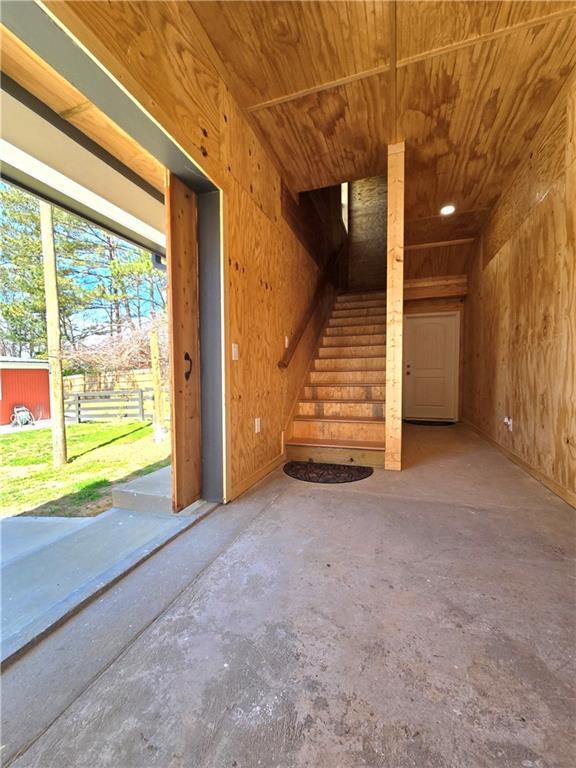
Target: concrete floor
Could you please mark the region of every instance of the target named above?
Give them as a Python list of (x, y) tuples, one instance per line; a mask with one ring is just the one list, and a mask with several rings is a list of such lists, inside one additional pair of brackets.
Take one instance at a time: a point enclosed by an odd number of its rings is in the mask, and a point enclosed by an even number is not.
[[(256, 768), (356, 768), (360, 766), (399, 768), (570, 768), (574, 767), (575, 663), (574, 568), (575, 512), (465, 427), (407, 427), (406, 472), (376, 471), (371, 478), (351, 485), (319, 486), (301, 483), (276, 472), (243, 498), (206, 519), (156, 556), (170, 557), (170, 549), (219, 529), (229, 517), (244, 521), (210, 562), (198, 567), (191, 554), (189, 581), (148, 625), (128, 639), (109, 662), (65, 703), (61, 689), (74, 684), (64, 670), (51, 680), (62, 709), (38, 733), (12, 765), (45, 768)], [(24, 658), (7, 671), (16, 703), (39, 696)], [(102, 632), (107, 639), (122, 625), (121, 597)], [(77, 623), (54, 638), (63, 649)], [(63, 663), (55, 653), (44, 659), (44, 667)], [(89, 624), (95, 605), (75, 617)], [(156, 583), (173, 576), (163, 572), (158, 558)]]

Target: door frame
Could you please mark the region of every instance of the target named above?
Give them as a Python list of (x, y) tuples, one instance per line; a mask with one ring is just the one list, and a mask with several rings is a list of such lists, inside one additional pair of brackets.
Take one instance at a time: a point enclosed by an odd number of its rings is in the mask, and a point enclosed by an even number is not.
[(225, 379), (223, 334), (224, 318), (224, 273), (222, 192), (197, 163), (120, 83), (79, 43), (65, 26), (53, 17), (45, 7), (31, 3), (7, 3), (3, 5), (2, 23), (43, 60), (65, 79), (76, 87), (97, 107), (197, 195), (200, 347), (201, 365), (201, 449), (202, 475), (201, 498), (208, 501), (224, 502), (226, 477), (225, 454), (226, 437), (224, 414), (225, 409), (224, 386)]
[[(439, 418), (434, 420), (449, 422), (457, 422), (460, 417), (460, 409), (461, 365), (462, 358), (461, 351), (461, 338), (462, 334), (461, 323), (461, 311), (455, 309), (451, 310), (432, 312), (424, 312), (420, 313), (414, 312), (404, 315), (403, 361), (403, 409), (406, 402), (405, 391), (405, 373), (406, 357), (405, 353), (408, 334), (407, 331), (407, 320), (421, 318), (448, 317), (452, 317), (456, 318), (456, 331), (454, 343), (455, 348), (456, 372), (457, 377), (455, 389), (455, 418)], [(405, 417), (403, 412), (403, 419), (408, 418), (415, 421), (419, 420), (426, 421), (426, 417)]]

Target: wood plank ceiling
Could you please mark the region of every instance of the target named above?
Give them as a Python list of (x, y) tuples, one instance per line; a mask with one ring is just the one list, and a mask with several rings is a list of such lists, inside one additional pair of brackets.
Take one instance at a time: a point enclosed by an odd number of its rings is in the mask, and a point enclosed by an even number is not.
[[(569, 72), (576, 66), (576, 2), (434, 2), (249, 2), (190, 2), (190, 6), (210, 38), (226, 69), (228, 80), (242, 108), (252, 116), (277, 155), (292, 190), (301, 191), (382, 174), (386, 171), (386, 145), (399, 140), (406, 140), (406, 244), (474, 236), (523, 155)], [(458, 213), (446, 220), (437, 216), (441, 205), (453, 202)]]

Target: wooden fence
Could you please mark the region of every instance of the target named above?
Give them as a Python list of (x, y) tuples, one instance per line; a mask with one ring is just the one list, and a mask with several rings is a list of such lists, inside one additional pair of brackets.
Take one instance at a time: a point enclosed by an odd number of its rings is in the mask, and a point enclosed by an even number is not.
[(65, 416), (68, 421), (78, 423), (124, 419), (142, 421), (151, 420), (153, 413), (153, 391), (149, 389), (133, 389), (131, 390), (110, 390), (72, 393), (65, 395)]
[(152, 373), (150, 368), (121, 371), (71, 374), (63, 377), (63, 382), (65, 394), (84, 392), (148, 389), (153, 387)]
[[(67, 419), (74, 421), (80, 418), (84, 421), (94, 421), (93, 415), (99, 414), (99, 420), (124, 418), (140, 416), (139, 397), (136, 393), (142, 390), (144, 405), (144, 421), (153, 420), (153, 409), (154, 403), (152, 370), (148, 369), (134, 369), (129, 371), (74, 374), (63, 377), (64, 391)], [(162, 385), (161, 404), (162, 422), (168, 426), (170, 420), (170, 394), (168, 381), (163, 381)], [(79, 400), (75, 399), (77, 395), (83, 396)]]

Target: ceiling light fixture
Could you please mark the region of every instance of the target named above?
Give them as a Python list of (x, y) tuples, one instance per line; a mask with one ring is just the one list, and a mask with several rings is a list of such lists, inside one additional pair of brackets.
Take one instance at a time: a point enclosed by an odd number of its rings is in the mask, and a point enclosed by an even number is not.
[(452, 215), (455, 211), (456, 210), (454, 205), (453, 204), (449, 204), (444, 206), (440, 209), (440, 214), (444, 216)]

